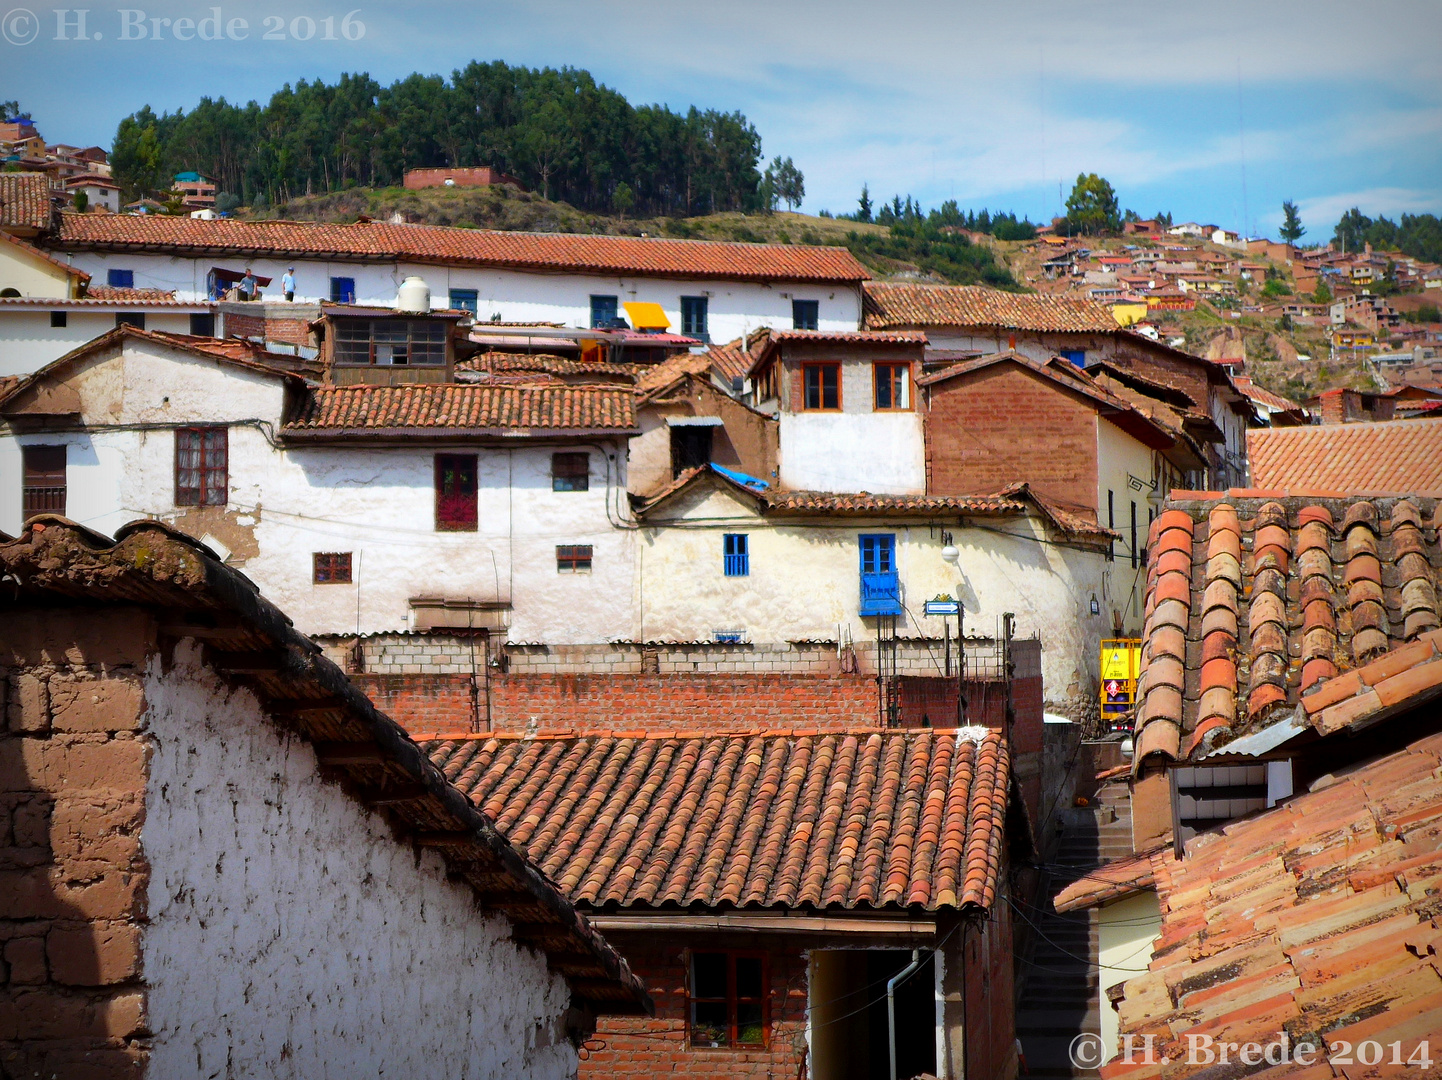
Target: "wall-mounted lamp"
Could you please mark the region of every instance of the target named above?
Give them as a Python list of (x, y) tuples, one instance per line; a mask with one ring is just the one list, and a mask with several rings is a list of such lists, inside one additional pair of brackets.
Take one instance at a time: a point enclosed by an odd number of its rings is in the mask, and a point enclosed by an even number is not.
[(956, 566), (959, 560), (959, 549), (951, 543), (947, 543), (941, 550), (940, 554), (943, 560), (952, 566)]
[(1098, 600), (1094, 592), (1091, 596), (1089, 606), (1091, 615), (1096, 615), (1100, 614), (1100, 608)]

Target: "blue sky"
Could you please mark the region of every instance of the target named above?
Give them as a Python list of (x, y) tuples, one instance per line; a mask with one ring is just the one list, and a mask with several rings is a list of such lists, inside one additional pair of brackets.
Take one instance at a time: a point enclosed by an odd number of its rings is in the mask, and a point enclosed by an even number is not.
[[(66, 40), (58, 40), (57, 5), (0, 0), (0, 99), (19, 98), (50, 140), (108, 145), (120, 118), (147, 103), (158, 110), (188, 107), (204, 95), (263, 100), (284, 82), (365, 70), (384, 84), (414, 71), (447, 73), (473, 59), (584, 67), (635, 102), (742, 110), (761, 132), (766, 155), (790, 155), (806, 175), (806, 209), (851, 210), (864, 180), (876, 198), (911, 193), (928, 206), (949, 198), (1049, 219), (1079, 170), (1109, 177), (1126, 207), (1265, 233), (1275, 232), (1283, 198), (1298, 201), (1311, 239), (1324, 240), (1341, 211), (1358, 204), (1365, 213), (1442, 212), (1442, 7), (1436, 0), (1172, 3), (1011, 2), (891, 3), (731, 0), (723, 4), (541, 0), (527, 4), (428, 2), (365, 6), (368, 0), (296, 0), (220, 5), (222, 32), (236, 17), (247, 20), (244, 40), (176, 41), (173, 22), (156, 41), (156, 19), (208, 19), (216, 4), (134, 1), (124, 42), (121, 8), (84, 8), (87, 41), (75, 41), (79, 8), (62, 8)], [(351, 37), (346, 41), (340, 24), (352, 12)], [(336, 41), (320, 40), (330, 17)]]

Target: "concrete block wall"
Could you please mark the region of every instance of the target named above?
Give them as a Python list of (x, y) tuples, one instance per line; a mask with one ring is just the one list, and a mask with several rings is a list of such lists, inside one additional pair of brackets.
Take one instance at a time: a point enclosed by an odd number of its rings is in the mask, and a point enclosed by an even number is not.
[(0, 641), (0, 697), (5, 709), (0, 733), (0, 1076), (136, 1078), (145, 1070), (147, 1017), (141, 982), (141, 937), (150, 872), (139, 845), (145, 803), (146, 749), (140, 733), (145, 706), (141, 675), (155, 629), (145, 615), (115, 611), (102, 620), (51, 610), (44, 613), (7, 613)]

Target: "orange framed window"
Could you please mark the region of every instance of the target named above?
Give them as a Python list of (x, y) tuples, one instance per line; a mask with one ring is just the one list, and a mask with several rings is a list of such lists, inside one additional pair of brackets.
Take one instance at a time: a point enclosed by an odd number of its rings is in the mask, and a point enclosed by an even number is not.
[(731, 950), (696, 951), (690, 954), (688, 993), (689, 1042), (691, 1046), (701, 1048), (733, 1048), (764, 1047), (769, 1044), (770, 1009), (768, 960), (764, 953)]
[(909, 410), (911, 406), (911, 386), (910, 363), (876, 363), (874, 367), (874, 409), (878, 411), (890, 411)]
[(809, 363), (803, 365), (803, 410), (839, 411), (841, 407), (840, 363)]

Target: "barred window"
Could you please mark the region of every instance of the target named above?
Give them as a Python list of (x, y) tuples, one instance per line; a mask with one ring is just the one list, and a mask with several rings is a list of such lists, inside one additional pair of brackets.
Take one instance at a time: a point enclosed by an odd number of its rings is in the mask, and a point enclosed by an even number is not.
[(558, 545), (556, 549), (557, 567), (558, 573), (589, 573), (592, 568), (592, 545)]

